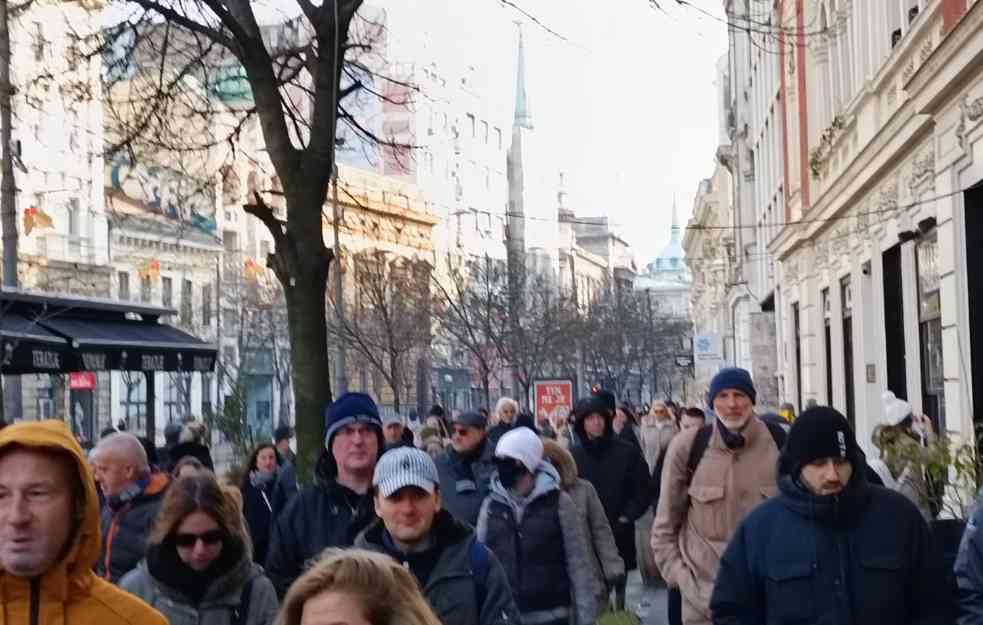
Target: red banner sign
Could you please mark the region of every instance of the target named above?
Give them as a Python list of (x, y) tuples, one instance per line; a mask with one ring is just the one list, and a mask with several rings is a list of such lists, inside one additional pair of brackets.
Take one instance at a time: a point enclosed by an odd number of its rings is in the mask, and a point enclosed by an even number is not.
[(96, 387), (96, 377), (94, 372), (73, 372), (69, 374), (69, 386), (70, 390), (94, 390)]
[(551, 420), (561, 417), (565, 418), (573, 407), (574, 397), (573, 384), (572, 380), (542, 380), (533, 382), (535, 403), (535, 413), (538, 421), (547, 419)]

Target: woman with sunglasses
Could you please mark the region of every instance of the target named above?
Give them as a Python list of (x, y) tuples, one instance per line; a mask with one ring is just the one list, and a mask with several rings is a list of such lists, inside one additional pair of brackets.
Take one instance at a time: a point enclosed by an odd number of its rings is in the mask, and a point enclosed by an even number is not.
[(275, 590), (258, 565), (252, 563), (251, 542), (245, 528), (240, 507), (211, 474), (187, 476), (172, 484), (164, 499), (158, 517), (149, 537), (146, 556), (136, 569), (125, 576), (119, 584), (123, 589), (141, 598), (166, 616), (171, 625), (269, 625), (274, 619), (278, 606)]

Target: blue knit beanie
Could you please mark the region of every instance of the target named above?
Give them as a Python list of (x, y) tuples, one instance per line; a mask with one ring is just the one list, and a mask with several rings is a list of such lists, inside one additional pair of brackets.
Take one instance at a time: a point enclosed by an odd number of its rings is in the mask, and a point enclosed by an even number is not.
[(381, 436), (382, 430), (382, 423), (377, 406), (373, 399), (365, 393), (349, 392), (340, 396), (332, 403), (328, 405), (325, 411), (325, 448), (330, 451), (333, 435), (346, 426), (358, 423), (363, 423), (375, 427)]
[(734, 368), (724, 368), (717, 373), (712, 380), (706, 398), (707, 405), (712, 409), (714, 401), (717, 395), (726, 390), (731, 389), (739, 390), (749, 396), (753, 404), (756, 403), (756, 391), (750, 373), (745, 369), (733, 367)]

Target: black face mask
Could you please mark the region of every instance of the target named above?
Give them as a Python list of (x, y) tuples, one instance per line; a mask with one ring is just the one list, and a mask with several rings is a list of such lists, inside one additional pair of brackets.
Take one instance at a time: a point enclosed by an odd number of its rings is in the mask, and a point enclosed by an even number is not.
[(503, 487), (507, 489), (513, 488), (521, 477), (528, 472), (524, 466), (516, 460), (509, 458), (496, 458), (495, 463), (498, 471), (499, 479)]

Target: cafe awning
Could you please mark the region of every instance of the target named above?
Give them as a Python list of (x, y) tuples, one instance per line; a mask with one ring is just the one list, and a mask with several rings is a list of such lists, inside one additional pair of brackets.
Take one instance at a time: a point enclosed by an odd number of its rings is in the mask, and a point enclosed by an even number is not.
[(193, 371), (206, 372), (213, 371), (217, 353), (215, 347), (188, 333), (160, 322), (161, 317), (175, 314), (175, 310), (96, 299), (66, 298), (4, 289), (0, 294), (0, 369), (6, 374), (120, 370), (131, 371)]

